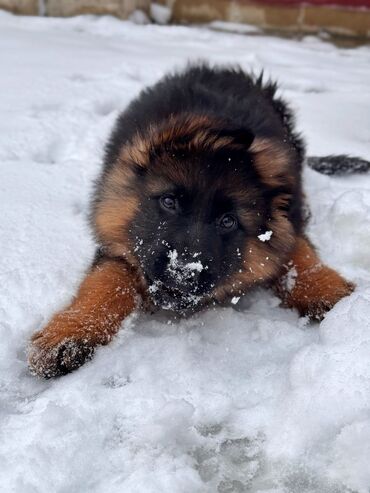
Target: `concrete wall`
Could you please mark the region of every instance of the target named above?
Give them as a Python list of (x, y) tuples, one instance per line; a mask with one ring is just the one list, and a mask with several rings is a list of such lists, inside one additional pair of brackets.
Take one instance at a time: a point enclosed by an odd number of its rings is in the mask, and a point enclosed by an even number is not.
[[(173, 12), (171, 21), (179, 23), (188, 23), (209, 22), (215, 20), (220, 20), (252, 24), (268, 30), (291, 32), (313, 33), (324, 30), (332, 34), (364, 38), (370, 38), (370, 9), (339, 6), (328, 6), (310, 5), (306, 3), (281, 6), (264, 1), (254, 0), (156, 0), (156, 2), (170, 6)], [(0, 0), (0, 7), (22, 14), (60, 16), (69, 16), (87, 13), (100, 14), (110, 14), (122, 18), (127, 18), (136, 8), (149, 12), (151, 0)]]
[(6, 9), (18, 14), (31, 15), (66, 16), (70, 16), (82, 14), (107, 14), (114, 15), (121, 18), (126, 18), (136, 9), (141, 9), (149, 12), (150, 0), (0, 0), (0, 9)]
[(46, 0), (46, 14), (52, 16), (70, 16), (80, 14), (110, 14), (122, 18), (126, 18), (136, 9), (147, 9), (150, 2), (146, 0)]
[(299, 5), (279, 6), (253, 0), (166, 0), (173, 3), (173, 21), (178, 22), (187, 22), (191, 23), (208, 22), (216, 19), (256, 25), (266, 29), (293, 32), (313, 33), (323, 29), (331, 34), (362, 37), (370, 37), (370, 9), (365, 9), (339, 6), (311, 5), (304, 3)]
[(0, 8), (19, 14), (28, 15), (37, 15), (39, 12), (39, 0), (0, 0)]

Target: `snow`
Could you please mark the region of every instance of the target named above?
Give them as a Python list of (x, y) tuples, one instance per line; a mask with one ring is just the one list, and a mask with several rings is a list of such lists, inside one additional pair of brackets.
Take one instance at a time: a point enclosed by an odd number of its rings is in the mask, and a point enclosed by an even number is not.
[(269, 230), (262, 234), (258, 235), (258, 239), (262, 242), (265, 242), (270, 240), (273, 233), (273, 231)]
[[(169, 276), (179, 284), (183, 283), (187, 283), (196, 276), (196, 272), (202, 272), (203, 269), (207, 269), (209, 267), (203, 265), (200, 261), (194, 262), (185, 262), (180, 258), (176, 249), (168, 250), (168, 259), (169, 259), (166, 271)], [(202, 297), (191, 292), (183, 294), (181, 300), (186, 302), (191, 306), (195, 307), (202, 301)], [(153, 299), (154, 303), (159, 305), (164, 310), (175, 310), (176, 307), (172, 300), (164, 301), (162, 298), (159, 303), (156, 299)], [(156, 280), (149, 285), (149, 292), (153, 294), (156, 293), (163, 284), (162, 280)], [(200, 255), (198, 253), (194, 253), (192, 257)], [(164, 241), (162, 243), (166, 244)]]
[(171, 8), (167, 6), (159, 4), (160, 3), (151, 2), (150, 7), (150, 14), (152, 19), (158, 24), (163, 25), (168, 24), (171, 18), (172, 14)]
[(231, 22), (217, 21), (211, 21), (208, 25), (211, 29), (228, 32), (243, 34), (255, 34), (263, 32), (259, 27), (249, 24)]
[(190, 262), (185, 264), (184, 267), (185, 270), (201, 272), (204, 268), (203, 264), (199, 261), (195, 262)]
[(285, 291), (289, 293), (294, 289), (296, 283), (296, 279), (298, 274), (295, 266), (294, 266), (292, 261), (289, 261), (288, 265), (287, 266), (288, 269), (286, 273), (282, 278), (282, 285)]
[(358, 284), (355, 292), (332, 310), (321, 324), (311, 324), (294, 312), (281, 308), (273, 294), (260, 290), (240, 299), (237, 304), (208, 310), (186, 319), (177, 319), (165, 311), (155, 316), (135, 314), (123, 324), (123, 329), (111, 344), (98, 350), (92, 360), (75, 373), (45, 382), (28, 374), (25, 348), (32, 333), (71, 298), (95, 251), (86, 223), (90, 190), (99, 170), (103, 145), (120, 110), (146, 85), (154, 82), (168, 70), (200, 57), (221, 63), (238, 63), (246, 69), (261, 70), (281, 81), (282, 92), (297, 111), (299, 128), (307, 137), (309, 154), (349, 153), (369, 159), (370, 97), (370, 48), (341, 49), (310, 36), (300, 41), (217, 32), (204, 28), (140, 25), (108, 18), (82, 17), (67, 19), (16, 17), (0, 12), (0, 201), (0, 272), (2, 288), (0, 298), (0, 474), (2, 491), (21, 493), (205, 493), (250, 491), (256, 493), (368, 493), (370, 486), (369, 450), (370, 436), (370, 176), (330, 178), (307, 169), (303, 177), (312, 215), (308, 233), (324, 261)]
[(129, 20), (136, 24), (140, 24), (143, 25), (148, 24), (151, 22), (147, 14), (143, 11), (139, 9), (137, 9), (132, 12), (129, 17)]
[[(169, 251), (168, 255), (169, 259), (168, 271), (169, 271), (178, 278), (179, 281), (183, 280), (183, 279), (188, 277), (190, 274), (194, 275), (194, 271), (201, 272), (205, 268), (201, 262), (202, 261), (184, 263), (184, 262), (178, 259), (178, 253), (176, 249)], [(196, 252), (193, 256), (199, 255)]]

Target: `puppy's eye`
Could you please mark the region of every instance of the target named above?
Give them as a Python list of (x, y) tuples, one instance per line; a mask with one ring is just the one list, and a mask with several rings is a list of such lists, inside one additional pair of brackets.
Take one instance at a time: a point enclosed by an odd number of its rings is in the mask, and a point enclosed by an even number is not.
[(173, 211), (176, 210), (177, 206), (177, 202), (176, 198), (172, 195), (164, 195), (160, 197), (160, 203), (162, 207), (163, 208), (167, 210)]
[(219, 223), (219, 225), (220, 229), (224, 232), (230, 232), (236, 229), (238, 225), (237, 219), (232, 215), (230, 214), (225, 214), (220, 218)]

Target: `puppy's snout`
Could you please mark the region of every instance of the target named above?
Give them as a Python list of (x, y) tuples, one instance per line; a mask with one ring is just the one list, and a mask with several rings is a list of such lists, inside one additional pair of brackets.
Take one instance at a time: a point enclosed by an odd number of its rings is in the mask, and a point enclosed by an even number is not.
[(194, 287), (199, 283), (201, 275), (204, 269), (203, 263), (199, 260), (195, 262), (193, 258), (189, 261), (185, 261), (190, 258), (183, 256), (180, 258), (176, 250), (174, 250), (169, 252), (168, 256), (167, 273), (167, 277), (171, 280), (173, 284), (177, 284), (177, 287), (181, 288)]
[(188, 249), (180, 251), (174, 248), (168, 248), (156, 255), (151, 266), (151, 269), (147, 271), (148, 278), (154, 281), (160, 281), (163, 288), (172, 290), (178, 294), (202, 295), (209, 291), (214, 285), (213, 267), (211, 259), (200, 252), (195, 252)]

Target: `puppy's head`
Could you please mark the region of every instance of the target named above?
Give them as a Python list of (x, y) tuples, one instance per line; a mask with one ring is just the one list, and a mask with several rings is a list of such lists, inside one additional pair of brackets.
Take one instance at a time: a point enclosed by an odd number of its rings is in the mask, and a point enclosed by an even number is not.
[(118, 159), (111, 167), (100, 182), (94, 209), (94, 222), (98, 239), (112, 255), (123, 256), (144, 274), (152, 300), (160, 306), (180, 310), (193, 307), (210, 297), (221, 299), (228, 295), (239, 294), (254, 283), (268, 280), (277, 275), (294, 243), (294, 230), (288, 215), (295, 181), (290, 169), (292, 159), (289, 148), (272, 139), (256, 139), (248, 130), (230, 127), (226, 123), (195, 115), (184, 115), (180, 118), (171, 118), (159, 126), (150, 128), (143, 134), (137, 134), (130, 143), (123, 146)]

